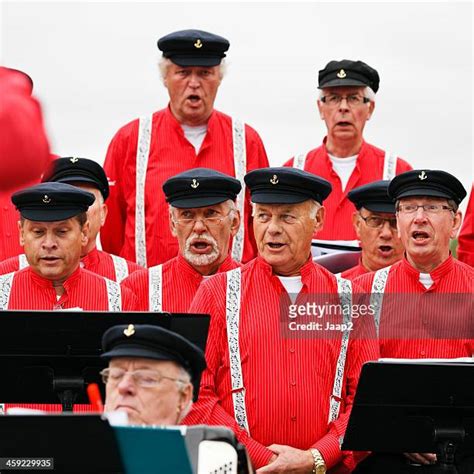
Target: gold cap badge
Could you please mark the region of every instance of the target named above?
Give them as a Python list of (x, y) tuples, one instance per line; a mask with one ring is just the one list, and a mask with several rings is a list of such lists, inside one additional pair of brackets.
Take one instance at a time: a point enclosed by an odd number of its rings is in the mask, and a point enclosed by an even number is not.
[(133, 336), (131, 335), (135, 334), (135, 329), (133, 324), (129, 324), (127, 328), (125, 330), (124, 328), (123, 334), (128, 337)]
[(425, 171), (421, 171), (421, 172), (418, 176), (418, 177), (420, 180), (424, 180), (427, 179), (427, 175), (426, 175)]
[(199, 182), (195, 179), (193, 179), (191, 184), (190, 186), (194, 189), (195, 189), (199, 186)]
[(45, 194), (42, 200), (44, 202), (42, 203), (48, 204), (52, 201), (51, 200), (48, 195)]
[(337, 73), (337, 77), (341, 79), (346, 78), (347, 75), (345, 71), (343, 70), (345, 69), (339, 69), (341, 70)]
[(271, 179), (270, 178), (270, 183), (274, 185), (278, 184), (279, 181), (277, 175), (273, 175)]
[(203, 44), (200, 39), (197, 39), (195, 43), (194, 42), (194, 47), (198, 49), (200, 49), (203, 45)]
[(73, 163), (73, 164), (78, 162), (79, 160), (78, 158), (74, 157), (72, 158), (70, 158), (70, 162)]

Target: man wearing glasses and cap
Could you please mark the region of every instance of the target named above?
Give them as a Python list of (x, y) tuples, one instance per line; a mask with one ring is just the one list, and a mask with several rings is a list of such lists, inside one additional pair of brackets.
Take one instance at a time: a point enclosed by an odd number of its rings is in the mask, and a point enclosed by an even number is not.
[[(109, 195), (109, 185), (103, 168), (96, 162), (90, 159), (73, 157), (66, 157), (55, 159), (43, 178), (43, 182), (58, 182), (67, 183), (89, 192), (95, 196), (94, 202), (87, 211), (89, 226), (88, 242), (82, 250), (81, 261), (81, 267), (119, 283), (130, 274), (142, 268), (136, 264), (114, 255), (97, 249), (97, 236), (107, 217), (107, 206), (106, 201)], [(25, 255), (21, 254), (15, 257), (10, 258), (0, 263), (0, 275), (21, 269), (28, 265)]]
[[(405, 249), (405, 258), (389, 267), (359, 277), (354, 282), (370, 294), (376, 309), (374, 316), (379, 337), (380, 353), (382, 357), (419, 359), (472, 357), (474, 353), (474, 338), (472, 320), (474, 312), (474, 269), (452, 257), (450, 253), (450, 240), (456, 237), (462, 217), (458, 207), (467, 193), (459, 180), (446, 171), (424, 169), (410, 171), (397, 176), (391, 182), (388, 189), (389, 196), (395, 201), (398, 231)], [(370, 471), (368, 465), (379, 460), (379, 457), (370, 457), (361, 472), (418, 472), (416, 467), (405, 471), (405, 462), (401, 457), (390, 471), (385, 464), (375, 464)], [(436, 462), (436, 455), (428, 453), (414, 453), (405, 455), (414, 463), (428, 465)]]
[[(178, 254), (178, 245), (169, 229), (168, 220), (168, 208), (161, 190), (163, 183), (169, 178), (188, 169), (199, 167), (211, 168), (235, 177), (243, 184), (243, 178), (246, 172), (253, 169), (268, 166), (265, 149), (259, 136), (251, 127), (214, 109), (214, 102), (224, 74), (224, 67), (221, 63), (229, 47), (229, 42), (223, 37), (201, 30), (184, 30), (168, 34), (158, 41), (158, 48), (164, 53), (160, 63), (161, 74), (170, 99), (168, 107), (149, 116), (133, 121), (119, 130), (110, 143), (104, 165), (111, 187), (109, 202), (109, 217), (101, 233), (102, 249), (147, 267), (163, 263)], [(241, 215), (242, 225), (233, 241), (232, 256), (236, 261), (247, 261), (255, 255), (254, 241), (252, 233), (250, 204), (244, 190), (238, 200), (237, 207)]]
[(397, 222), (395, 212), (395, 205), (388, 195), (388, 189), (389, 181), (381, 180), (355, 188), (348, 193), (348, 198), (357, 207), (352, 220), (362, 250), (359, 264), (341, 273), (341, 277), (353, 280), (359, 276), (368, 272), (373, 272), (390, 265), (401, 259), (404, 251), (402, 243), (397, 233)]
[[(352, 453), (342, 453), (340, 448), (361, 366), (365, 361), (378, 358), (372, 318), (361, 318), (348, 324), (353, 330), (350, 335), (342, 326), (333, 334), (329, 321), (342, 323), (341, 313), (318, 320), (314, 314), (299, 318), (299, 308), (304, 309), (317, 302), (341, 309), (352, 299), (350, 282), (337, 277), (311, 260), (311, 236), (323, 226), (325, 210), (322, 204), (331, 191), (330, 183), (308, 172), (291, 168), (265, 168), (249, 172), (245, 178), (253, 204), (254, 228), (259, 256), (241, 268), (217, 275), (202, 283), (190, 308), (190, 312), (212, 314), (206, 353), (207, 368), (203, 374), (198, 402), (185, 420), (186, 424), (224, 425), (230, 427), (245, 446), (258, 473), (290, 472), (295, 473), (349, 473), (355, 467)], [(346, 314), (351, 321), (353, 313), (350, 309)]]
[(19, 271), (0, 276), (0, 310), (55, 310), (72, 309), (94, 311), (134, 311), (136, 302), (134, 297), (128, 289), (121, 290), (119, 284), (81, 268), (80, 263), (82, 248), (87, 245), (89, 226), (86, 212), (95, 199), (93, 194), (73, 186), (62, 183), (43, 183), (17, 192), (12, 196), (12, 201), (20, 213), (21, 219), (19, 224), (20, 238), (29, 266)]
[(397, 174), (411, 169), (410, 165), (390, 152), (386, 152), (364, 141), (363, 133), (366, 123), (372, 116), (375, 108), (375, 95), (379, 88), (379, 75), (377, 71), (362, 61), (342, 60), (329, 62), (324, 69), (319, 71), (319, 83), (320, 95), (317, 103), (321, 119), (326, 123), (327, 134), (321, 146), (306, 153), (297, 155), (284, 165), (303, 169), (316, 174), (328, 180), (332, 185), (332, 193), (324, 204), (327, 210), (325, 227), (318, 235), (320, 252), (326, 253), (339, 246), (356, 246), (356, 233), (351, 222), (354, 206), (348, 198), (348, 192), (357, 187), (378, 180), (390, 180)]
[(148, 311), (187, 312), (190, 305), (201, 282), (212, 275), (230, 270), (240, 266), (229, 254), (231, 240), (239, 230), (240, 216), (235, 203), (242, 186), (237, 179), (211, 169), (197, 168), (179, 174), (169, 179), (164, 183), (163, 188), (169, 207), (169, 224), (172, 234), (178, 239), (179, 251), (177, 256), (165, 263), (135, 273), (124, 280), (123, 285), (132, 290), (138, 301), (138, 311)]
[(127, 413), (129, 425), (178, 425), (192, 406), (193, 395), (197, 395), (200, 375), (205, 367), (204, 353), (188, 340), (178, 334), (163, 328), (147, 325), (120, 325), (109, 328), (104, 334), (102, 341), (103, 357), (109, 360), (108, 367), (101, 372), (106, 388), (105, 411), (123, 411)]

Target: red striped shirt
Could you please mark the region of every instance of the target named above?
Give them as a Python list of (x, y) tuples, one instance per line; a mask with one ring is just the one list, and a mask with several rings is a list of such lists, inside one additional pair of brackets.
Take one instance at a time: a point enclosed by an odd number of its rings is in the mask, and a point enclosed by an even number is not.
[[(80, 260), (83, 268), (91, 272), (109, 279), (116, 282), (117, 278), (113, 261), (111, 254), (99, 250), (95, 248)], [(15, 256), (0, 262), (0, 275), (13, 272), (19, 270), (19, 256)], [(129, 275), (138, 270), (143, 270), (143, 267), (140, 266), (133, 262), (125, 261), (127, 266)]]
[(368, 273), (368, 270), (363, 266), (361, 261), (359, 261), (359, 264), (351, 268), (346, 270), (341, 273), (341, 277), (352, 281), (356, 279), (358, 277), (366, 273)]
[[(58, 301), (52, 281), (39, 276), (29, 267), (14, 273), (8, 306), (8, 310), (55, 310), (75, 308), (80, 308), (85, 311), (109, 311), (106, 282), (105, 278), (78, 267), (64, 283), (64, 292)], [(136, 307), (136, 299), (129, 289), (122, 289), (122, 311), (133, 311)], [(0, 296), (5, 297), (5, 289), (2, 287)]]
[[(330, 468), (337, 465), (333, 472), (350, 472), (354, 465), (350, 453), (341, 454), (339, 441), (345, 429), (361, 366), (365, 361), (376, 359), (378, 355), (375, 340), (350, 338), (343, 382), (341, 414), (335, 422), (328, 424), (329, 406), (341, 344), (340, 335), (319, 338), (298, 336), (289, 337), (283, 333), (280, 319), (281, 299), (288, 296), (278, 277), (273, 274), (271, 266), (259, 257), (242, 268), (240, 331), (240, 350), (250, 435), (238, 427), (234, 419), (226, 327), (226, 274), (216, 275), (201, 285), (190, 308), (191, 312), (212, 314), (206, 354), (207, 367), (202, 377), (199, 399), (185, 420), (185, 424), (207, 424), (228, 426), (235, 431), (239, 440), (246, 445), (255, 467), (261, 467), (269, 462), (272, 453), (266, 446), (277, 443), (304, 449), (314, 447), (319, 450)], [(303, 287), (298, 299), (314, 294), (337, 294), (336, 278), (325, 269), (309, 261), (300, 269)]]
[[(355, 167), (344, 190), (338, 175), (334, 170), (327, 151), (325, 138), (322, 145), (308, 152), (305, 163), (304, 169), (329, 181), (332, 185), (332, 192), (324, 202), (326, 210), (326, 215), (323, 229), (317, 233), (317, 239), (330, 240), (356, 240), (357, 238), (352, 222), (352, 215), (355, 211), (355, 205), (348, 199), (347, 195), (352, 189), (377, 180), (381, 180), (383, 176), (384, 160), (385, 152), (378, 148), (364, 141), (357, 158)], [(396, 175), (413, 169), (405, 160), (397, 158)], [(283, 166), (293, 166), (293, 159), (291, 159)]]
[[(178, 245), (169, 228), (169, 211), (161, 185), (169, 178), (188, 169), (199, 167), (211, 168), (235, 177), (231, 117), (215, 110), (209, 119), (207, 133), (197, 156), (194, 146), (187, 140), (179, 123), (173, 116), (169, 108), (153, 113), (151, 141), (145, 188), (145, 231), (147, 243), (147, 266), (153, 266), (164, 262), (178, 255)], [(132, 261), (136, 261), (135, 244), (136, 166), (136, 156), (138, 137), (138, 120), (134, 120), (119, 130), (110, 143), (105, 161), (104, 168), (111, 183), (111, 190), (107, 203), (109, 211), (107, 220), (100, 233), (103, 249)], [(263, 143), (257, 133), (250, 126), (245, 126), (247, 159), (247, 171), (269, 166)], [(251, 209), (247, 192), (245, 212), (245, 240), (243, 261), (248, 261), (256, 254), (251, 221)]]
[[(203, 276), (196, 270), (183, 258), (180, 253), (178, 256), (163, 264), (162, 271), (162, 311), (179, 313), (187, 311), (200, 285), (203, 280)], [(130, 289), (137, 298), (137, 311), (150, 311), (149, 304), (149, 270), (141, 270), (129, 276), (122, 282), (122, 286)], [(225, 272), (240, 265), (228, 255), (219, 268), (217, 273)]]
[[(474, 269), (450, 257), (429, 274), (434, 282), (428, 290), (419, 280), (420, 273), (405, 259), (391, 266), (385, 288), (380, 319), (380, 352), (382, 357), (397, 358), (446, 358), (471, 357), (474, 353), (473, 321), (474, 313)], [(358, 278), (354, 282), (366, 291), (370, 293), (375, 273), (371, 272)]]

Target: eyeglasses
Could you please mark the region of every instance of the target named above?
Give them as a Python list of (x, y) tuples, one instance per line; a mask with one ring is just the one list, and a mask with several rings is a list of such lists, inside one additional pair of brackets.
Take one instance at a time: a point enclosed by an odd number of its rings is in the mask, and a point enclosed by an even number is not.
[(105, 368), (100, 373), (104, 384), (108, 384), (115, 386), (119, 384), (127, 374), (131, 377), (135, 385), (145, 388), (152, 388), (160, 385), (163, 379), (184, 383), (187, 381), (162, 375), (159, 371), (148, 369), (141, 369), (133, 371), (128, 371), (118, 368)]
[(194, 226), (197, 221), (201, 221), (206, 227), (216, 227), (220, 225), (226, 217), (227, 218), (234, 210), (230, 210), (226, 215), (220, 216), (216, 216), (201, 218), (190, 217), (172, 218), (173, 222), (182, 226), (190, 226), (190, 225)]
[(343, 96), (335, 94), (325, 96), (321, 97), (321, 101), (330, 107), (336, 107), (340, 105), (343, 99), (345, 99), (347, 103), (350, 107), (356, 107), (366, 103), (370, 102), (370, 98), (359, 96), (361, 95), (354, 94)]
[(367, 225), (368, 226), (374, 228), (380, 228), (384, 226), (385, 221), (389, 222), (389, 226), (393, 229), (397, 229), (397, 221), (395, 217), (389, 218), (385, 218), (378, 216), (371, 216), (365, 217), (360, 214), (358, 215), (364, 220)]
[(437, 214), (444, 210), (450, 211), (454, 211), (454, 209), (448, 206), (439, 204), (425, 204), (421, 205), (411, 204), (399, 204), (398, 207), (397, 212), (407, 214), (412, 214), (416, 212), (421, 207), (426, 213), (431, 214)]

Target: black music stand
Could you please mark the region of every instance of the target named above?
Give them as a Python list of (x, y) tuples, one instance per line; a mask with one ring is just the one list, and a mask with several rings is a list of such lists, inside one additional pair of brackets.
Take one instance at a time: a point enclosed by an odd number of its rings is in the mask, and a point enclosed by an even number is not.
[[(106, 361), (100, 358), (102, 334), (110, 327), (119, 324), (148, 324), (160, 326), (178, 333), (187, 338), (204, 350), (206, 345), (209, 322), (209, 316), (205, 315), (130, 312), (126, 313), (92, 312), (51, 312), (8, 311), (0, 313), (0, 365), (2, 369), (2, 383), (0, 387), (0, 403), (18, 403), (61, 404), (64, 411), (72, 411), (74, 404), (88, 404), (85, 389), (89, 383), (96, 382), (104, 393), (99, 371), (106, 366)], [(198, 380), (193, 390), (196, 398), (199, 390)]]
[(10, 472), (36, 472), (70, 474), (86, 473), (91, 474), (121, 474), (125, 473), (122, 463), (120, 451), (113, 429), (107, 421), (96, 415), (32, 415), (0, 416), (0, 458), (53, 458), (54, 470), (46, 470), (36, 471), (28, 470), (20, 471), (16, 470)]
[(458, 460), (474, 454), (474, 363), (397, 361), (398, 362), (369, 362), (363, 367), (342, 448), (343, 450), (370, 451), (377, 453), (432, 452), (437, 454), (438, 461), (430, 472), (457, 473)]

